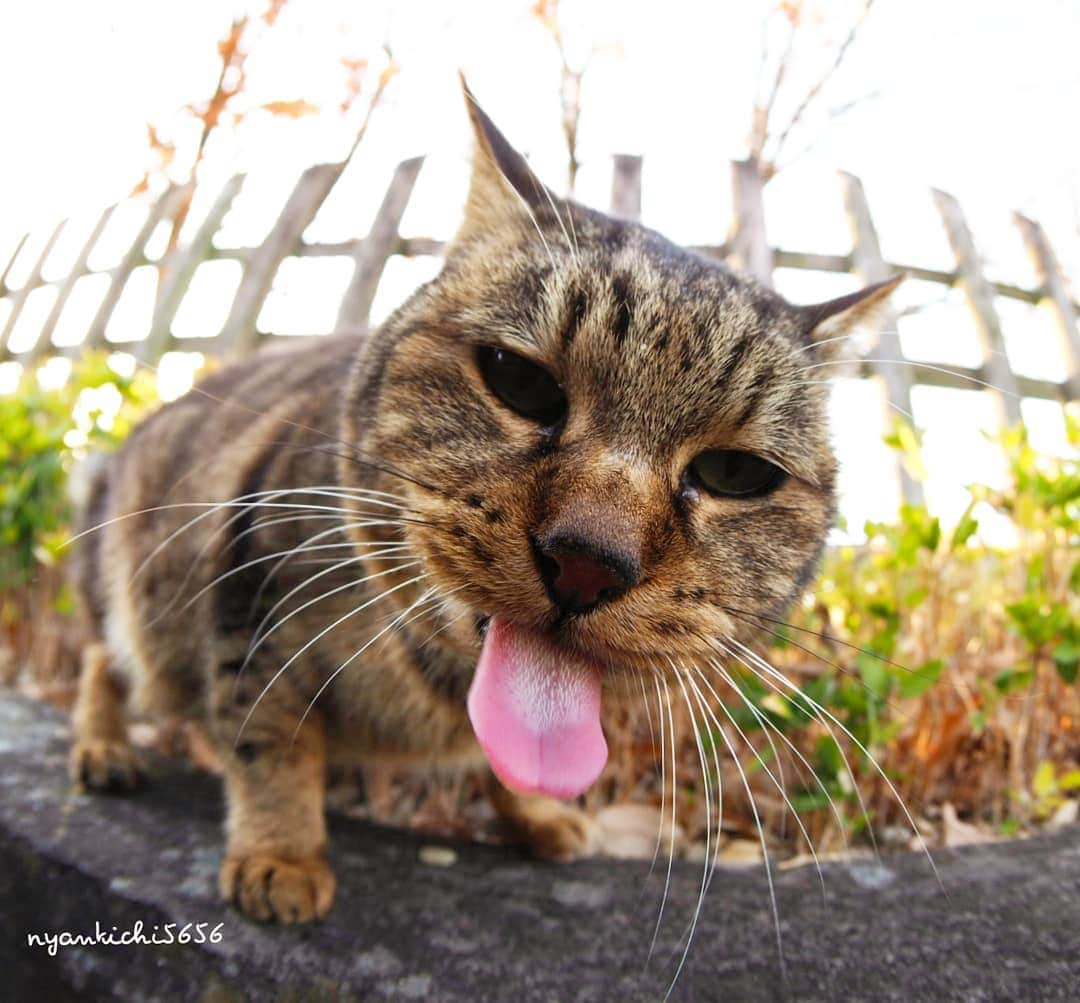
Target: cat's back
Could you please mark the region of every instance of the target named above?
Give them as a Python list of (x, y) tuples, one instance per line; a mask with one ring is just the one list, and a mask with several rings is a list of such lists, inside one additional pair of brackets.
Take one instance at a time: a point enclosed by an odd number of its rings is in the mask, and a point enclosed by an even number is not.
[[(243, 531), (265, 513), (286, 514), (290, 490), (308, 485), (333, 486), (338, 456), (343, 450), (337, 438), (340, 406), (360, 341), (353, 336), (315, 338), (310, 345), (269, 349), (215, 371), (184, 396), (162, 407), (136, 427), (121, 449), (97, 465), (80, 518), (82, 535), (74, 564), (75, 580), (93, 635), (108, 639), (114, 655), (136, 673), (166, 660), (174, 665), (196, 660), (197, 630), (172, 631), (169, 623), (191, 623), (191, 617), (175, 619), (161, 613), (194, 594), (218, 571), (215, 555), (244, 542)], [(235, 500), (258, 496), (282, 507), (255, 510)], [(284, 526), (274, 538), (287, 543), (303, 526)], [(167, 704), (188, 698), (163, 695)]]

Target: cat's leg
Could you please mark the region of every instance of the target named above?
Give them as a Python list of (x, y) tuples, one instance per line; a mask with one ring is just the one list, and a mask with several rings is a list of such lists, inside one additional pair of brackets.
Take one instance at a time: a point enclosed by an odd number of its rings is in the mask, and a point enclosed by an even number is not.
[(135, 756), (129, 741), (126, 720), (126, 695), (124, 687), (111, 670), (108, 652), (103, 642), (93, 642), (84, 649), (76, 701), (72, 715), (73, 742), (69, 760), (69, 769), (73, 781), (92, 789), (103, 790), (129, 790), (137, 786), (140, 776)]
[(275, 682), (245, 723), (245, 717), (265, 684), (251, 682), (260, 678), (257, 672), (246, 678), (218, 678), (211, 707), (211, 723), (224, 767), (227, 807), (225, 857), (219, 875), (219, 894), (254, 919), (287, 923), (307, 922), (325, 916), (333, 901), (336, 880), (326, 860), (327, 835), (324, 815), (326, 780), (326, 738), (322, 721), (314, 712), (296, 729), (306, 705), (293, 698), (285, 679)]
[(542, 795), (514, 793), (492, 777), (489, 792), (492, 803), (498, 815), (521, 840), (533, 854), (541, 859), (567, 861), (587, 855), (595, 848), (596, 824), (587, 814), (575, 805)]

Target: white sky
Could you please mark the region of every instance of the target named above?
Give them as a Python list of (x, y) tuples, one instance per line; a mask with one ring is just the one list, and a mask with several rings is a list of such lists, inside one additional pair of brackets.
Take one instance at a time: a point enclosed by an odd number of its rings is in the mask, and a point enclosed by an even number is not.
[[(1063, 0), (993, 3), (970, 0), (878, 0), (855, 49), (802, 136), (793, 135), (789, 156), (813, 135), (817, 144), (766, 189), (770, 239), (784, 247), (844, 254), (850, 246), (835, 171), (845, 169), (863, 177), (887, 257), (934, 267), (952, 267), (951, 257), (927, 189), (940, 186), (961, 198), (992, 276), (1033, 285), (1032, 273), (1009, 211), (1019, 208), (1043, 221), (1070, 276), (1080, 276), (1080, 146), (1075, 121), (1080, 88), (1080, 3)], [(357, 120), (336, 113), (344, 79), (338, 57), (372, 54), (387, 36), (402, 66), (357, 158), (307, 234), (310, 239), (342, 239), (364, 233), (397, 160), (421, 152), (430, 154), (402, 228), (406, 234), (447, 236), (459, 217), (467, 169), (467, 132), (456, 82), (459, 67), (491, 115), (556, 188), (564, 178), (554, 49), (522, 0), (293, 1), (248, 62), (250, 102), (306, 98), (325, 112), (296, 122), (253, 111), (238, 130), (210, 148), (203, 175), (205, 199), (235, 170), (250, 171), (248, 184), (221, 236), (224, 243), (257, 243), (302, 167), (344, 155)], [(184, 144), (193, 142), (193, 129), (177, 109), (210, 93), (217, 75), (215, 44), (234, 13), (264, 7), (235, 0), (187, 0), (186, 4), (129, 0), (7, 2), (0, 7), (0, 93), (5, 94), (4, 154), (0, 161), (0, 261), (19, 234), (72, 214), (71, 234), (50, 259), (50, 272), (61, 275), (101, 206), (125, 196), (146, 166), (145, 122)], [(758, 69), (765, 2), (564, 0), (564, 25), (574, 54), (599, 47), (584, 86), (578, 198), (605, 206), (613, 151), (644, 154), (644, 220), (680, 241), (721, 242), (731, 212), (727, 162), (742, 155)], [(964, 482), (994, 474), (978, 428), (993, 419), (984, 395), (926, 391), (916, 400), (916, 417), (927, 426), (932, 505), (949, 516), (965, 503)], [(890, 476), (888, 459), (874, 446), (880, 431), (873, 388), (844, 382), (836, 393), (837, 427), (851, 522), (889, 514), (890, 493), (864, 489)], [(287, 262), (262, 318), (276, 330), (309, 332), (330, 326), (349, 269), (343, 262)], [(902, 324), (903, 344), (909, 355), (976, 365), (977, 343), (957, 295)], [(1029, 375), (1060, 379), (1064, 364), (1045, 313), (1011, 302), (1002, 308), (1013, 366)], [(178, 334), (212, 333), (224, 315), (238, 267), (222, 261), (200, 270), (190, 302), (177, 318)], [(792, 83), (814, 79), (831, 57), (822, 45), (842, 33), (858, 1), (825, 4), (831, 18), (797, 49)], [(137, 274), (108, 331), (117, 341), (140, 336), (152, 301), (154, 276)], [(393, 261), (374, 311), (381, 315), (436, 266), (432, 261)], [(796, 301), (825, 298), (850, 288), (851, 278), (780, 273), (777, 286)], [(1024, 406), (1043, 442), (1060, 445), (1060, 418), (1051, 406)], [(139, 223), (135, 213), (119, 217), (96, 263), (103, 264)], [(941, 299), (942, 289), (913, 282), (900, 295), (901, 306)], [(62, 319), (57, 340), (79, 335), (77, 300)], [(48, 297), (31, 298), (20, 331), (48, 312)], [(830, 125), (826, 111), (868, 93), (874, 96)], [(102, 292), (86, 279), (75, 290), (87, 312)], [(11, 280), (30, 267), (32, 243)]]

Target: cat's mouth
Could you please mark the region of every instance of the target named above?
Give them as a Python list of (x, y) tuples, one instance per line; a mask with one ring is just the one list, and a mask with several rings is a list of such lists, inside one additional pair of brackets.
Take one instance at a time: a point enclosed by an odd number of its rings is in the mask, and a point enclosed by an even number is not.
[(479, 618), (476, 626), (484, 641), (468, 696), (468, 713), (476, 735), (493, 771), (508, 787), (523, 793), (541, 793), (565, 799), (579, 795), (595, 781), (606, 763), (608, 750), (600, 723), (602, 665), (548, 635), (498, 616)]

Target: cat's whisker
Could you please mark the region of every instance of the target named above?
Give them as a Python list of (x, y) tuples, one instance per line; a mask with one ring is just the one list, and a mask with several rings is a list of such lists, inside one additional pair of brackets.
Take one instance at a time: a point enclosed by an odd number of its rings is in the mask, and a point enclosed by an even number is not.
[[(733, 638), (729, 638), (728, 642), (735, 645), (753, 661), (749, 661), (724, 645), (722, 650), (713, 643), (714, 649), (722, 654), (726, 652), (736, 655), (742, 665), (767, 687), (778, 695), (790, 700), (803, 713), (823, 727), (837, 750), (854, 793), (872, 845), (876, 856), (878, 850), (868, 811), (857, 783), (855, 774), (842, 744), (837, 737), (822, 705), (805, 693), (794, 683), (754, 651)], [(784, 690), (777, 685), (777, 680), (784, 685)], [(763, 669), (767, 674), (761, 675)]]
[(429, 601), (438, 594), (438, 590), (432, 587), (423, 594), (398, 615), (392, 622), (378, 632), (337, 667), (323, 683), (312, 698), (297, 724), (292, 737), (293, 744), (303, 725), (319, 698), (340, 674), (357, 658), (377, 641), (392, 630), (399, 627), (408, 614), (418, 607)]
[[(848, 845), (846, 826), (833, 798), (813, 767), (796, 745), (764, 714), (742, 690), (730, 672), (716, 660), (710, 659), (710, 664), (731, 688), (737, 692), (744, 704), (762, 727), (774, 750), (773, 755), (780, 762), (779, 754), (769, 735), (770, 729), (782, 741), (799, 763), (812, 778), (826, 798), (838, 827), (845, 846)], [(749, 666), (738, 652), (733, 652), (720, 641), (721, 648), (731, 657), (753, 673), (753, 668)], [(786, 795), (786, 788), (782, 792), (792, 814), (798, 819), (798, 813)], [(782, 788), (785, 780), (781, 772), (780, 780)], [(814, 847), (810, 842), (811, 853)]]
[[(422, 648), (432, 641), (434, 638), (451, 627), (465, 617), (471, 615), (471, 610), (466, 608), (449, 620), (420, 642), (418, 646)], [(437, 610), (437, 615), (444, 615), (450, 610), (449, 596), (458, 591), (465, 586), (460, 586), (457, 588), (453, 589), (446, 593), (442, 604)]]
[[(355, 556), (342, 560), (330, 559), (330, 563), (335, 566), (309, 576), (278, 599), (266, 614), (254, 632), (253, 638), (257, 638), (268, 621), (279, 608), (290, 598), (323, 576), (332, 572), (335, 567), (343, 567), (385, 554), (396, 554), (401, 557), (413, 557), (418, 555), (408, 542), (359, 541), (350, 541), (348, 545), (358, 552)], [(251, 605), (249, 620), (254, 616), (267, 584), (277, 571), (275, 567), (260, 586)], [(353, 524), (347, 523), (337, 529), (354, 528)]]
[(226, 505), (233, 504), (238, 505), (244, 502), (247, 498), (275, 492), (260, 492), (254, 495), (239, 496), (226, 502), (188, 502), (170, 503), (133, 510), (110, 518), (87, 528), (70, 537), (63, 542), (63, 547), (68, 547), (77, 542), (88, 535), (129, 519), (158, 512), (184, 508), (197, 508), (203, 510), (216, 510)]
[[(261, 645), (265, 638), (264, 631), (276, 612), (294, 595), (309, 587), (321, 577), (373, 557), (381, 558), (382, 550), (369, 555), (358, 555), (342, 559), (333, 560), (330, 566), (310, 575), (278, 600), (263, 617), (252, 634), (245, 657), (234, 678), (233, 693), (234, 700), (238, 690), (240, 681), (248, 667), (257, 647)], [(306, 608), (339, 592), (364, 584), (373, 577), (369, 575), (367, 579), (360, 579), (348, 582), (336, 589), (324, 592), (290, 613), (286, 619), (302, 611)], [(385, 559), (390, 560), (413, 556), (410, 552), (403, 553), (395, 549), (387, 552), (391, 555)], [(266, 634), (272, 633), (281, 623), (276, 623)], [(253, 605), (248, 619), (254, 616), (255, 605)], [(385, 569), (380, 574), (390, 573)]]
[[(450, 596), (464, 589), (466, 585), (460, 585), (446, 592), (441, 592), (434, 596), (407, 619), (398, 623), (398, 629), (403, 628), (427, 616), (436, 616), (448, 607), (448, 601)], [(389, 621), (395, 618), (393, 614), (388, 614), (385, 619)], [(384, 646), (389, 637), (383, 639)], [(433, 588), (433, 592), (438, 590)]]
[(915, 423), (915, 418), (913, 413), (904, 408), (892, 401), (885, 398), (885, 404), (907, 419), (914, 425)]
[[(744, 730), (740, 726), (731, 712), (716, 694), (715, 690), (698, 668), (698, 676), (717, 700), (726, 717), (747, 748), (751, 750), (760, 766), (777, 790), (806, 842), (817, 871), (824, 901), (826, 896), (826, 891), (824, 877), (813, 841), (798, 812), (789, 798), (782, 778), (773, 774), (768, 765), (754, 747)], [(762, 720), (764, 716), (738, 688), (729, 674), (713, 660), (709, 660), (711, 664), (728, 684), (739, 693), (744, 703), (762, 726), (773, 752), (773, 756), (778, 765), (781, 761), (779, 752)], [(786, 738), (777, 730), (780, 737)]]
[(782, 983), (787, 984), (786, 962), (784, 956), (778, 905), (776, 895), (775, 886), (764, 829), (754, 796), (744, 769), (734, 747), (725, 730), (721, 727), (718, 732), (736, 768), (751, 808), (761, 847), (765, 872), (767, 880), (770, 903), (773, 919)]
[[(252, 509), (246, 507), (230, 518), (206, 540), (193, 559), (184, 578), (166, 609), (170, 609), (186, 588), (198, 565), (217, 539), (239, 520), (243, 519)], [(240, 540), (259, 529), (265, 521), (269, 520), (271, 525), (294, 521), (336, 519), (337, 515), (302, 513), (304, 514), (275, 518), (263, 517), (255, 521), (254, 525), (234, 535), (224, 550), (230, 549), (238, 544)], [(324, 491), (322, 486), (266, 492), (269, 497), (292, 494), (325, 494), (331, 497), (348, 497), (359, 500), (359, 496), (338, 492)], [(410, 511), (401, 506), (377, 499), (366, 500), (373, 504), (402, 511)], [(269, 574), (257, 593), (256, 604), (269, 580), (273, 579), (280, 565)], [(360, 512), (348, 510), (350, 516), (363, 515), (374, 518), (386, 514), (378, 512)], [(317, 537), (333, 534), (333, 529)], [(341, 529), (352, 528), (355, 524), (349, 524)], [(308, 543), (314, 538), (308, 537)]]
[[(919, 840), (939, 886), (945, 892), (938, 870), (931, 854), (911, 813), (896, 787), (876, 759), (856, 736), (826, 708), (811, 698), (744, 644), (731, 637), (730, 641), (758, 665), (765, 669), (806, 702), (814, 707), (840, 729), (864, 756), (886, 786), (904, 815), (913, 834)], [(865, 818), (875, 853), (879, 855), (876, 839), (854, 774), (845, 758), (845, 765)], [(837, 741), (837, 746), (843, 756), (842, 746)]]
[[(867, 330), (865, 327), (846, 334), (819, 340), (795, 349), (795, 354), (812, 353), (829, 344), (858, 339), (871, 339), (883, 336), (902, 338), (903, 333), (895, 329), (888, 328)], [(1008, 353), (999, 349), (987, 349), (985, 354), (1008, 358)], [(831, 360), (839, 363), (856, 363), (862, 361), (860, 355), (849, 358)]]
[[(410, 560), (334, 587), (305, 602), (274, 623), (272, 627), (263, 631), (264, 626), (272, 615), (288, 597), (283, 597), (265, 616), (254, 633), (247, 653), (240, 669), (240, 674), (246, 669), (254, 655), (267, 639), (294, 617), (314, 605), (332, 596), (386, 576), (400, 572), (407, 568), (421, 565), (421, 560)], [(288, 595), (290, 595), (309, 585), (318, 578), (334, 570), (339, 570), (351, 564), (371, 559), (365, 555), (344, 560), (337, 565), (311, 576)], [(387, 559), (398, 560), (396, 555)]]
[[(879, 365), (905, 365), (933, 371), (962, 379), (986, 389), (990, 389), (1018, 400), (1023, 400), (1023, 395), (954, 369), (929, 363), (900, 359), (874, 358), (859, 358), (858, 362)], [(804, 367), (803, 372), (807, 372), (828, 366), (843, 365), (851, 365), (852, 360), (839, 359), (816, 363)], [(814, 381), (804, 381), (807, 385), (811, 385)]]
[(244, 730), (264, 697), (291, 665), (320, 640), (345, 621), (399, 590), (415, 584), (429, 576), (425, 572), (378, 594), (336, 619), (329, 625), (320, 631), (287, 659), (266, 684), (243, 719), (234, 742), (234, 747), (239, 744)]
[[(712, 754), (716, 779), (717, 801), (717, 837), (714, 848), (709, 873), (709, 878), (706, 890), (711, 883), (718, 862), (723, 818), (723, 781), (719, 755), (715, 740), (710, 738), (710, 747)], [(715, 727), (716, 719), (707, 703), (702, 706), (707, 718), (712, 718)], [(691, 669), (700, 675), (700, 669), (695, 664)], [(690, 679), (691, 685), (697, 685)]]
[[(185, 590), (205, 557), (219, 536), (228, 531), (229, 527), (248, 513), (250, 508), (245, 507), (242, 511), (231, 517), (222, 527), (210, 534), (207, 540), (203, 543), (190, 563), (188, 569), (169, 602), (147, 625), (152, 626), (171, 610)], [(329, 519), (338, 520), (340, 516), (300, 514), (295, 516), (282, 517), (281, 521), (302, 520), (308, 519), (325, 520)], [(313, 534), (303, 541), (304, 545), (338, 532), (341, 527), (335, 526), (325, 532)], [(236, 535), (222, 551), (222, 554), (235, 546), (242, 537), (254, 529), (249, 529)], [(283, 554), (287, 556), (300, 548), (292, 548), (288, 551), (281, 551), (276, 555), (267, 555), (266, 559)], [(199, 597), (200, 592), (182, 608), (186, 609)], [(277, 569), (276, 567), (263, 583), (272, 578)], [(235, 571), (245, 570), (238, 567)], [(382, 513), (372, 513), (377, 516)]]
[[(189, 565), (187, 571), (167, 604), (148, 622), (148, 626), (154, 626), (171, 610), (182, 595), (201, 564), (203, 559), (213, 546), (218, 538), (227, 532), (238, 521), (246, 517), (252, 510), (253, 505), (245, 505), (241, 510), (225, 521), (222, 526), (210, 534), (198, 550)], [(259, 492), (264, 501), (296, 493), (291, 489)], [(236, 534), (225, 550), (235, 545), (244, 534)], [(131, 578), (132, 583), (143, 569), (141, 564)], [(289, 517), (301, 519), (314, 517), (306, 514)], [(318, 518), (339, 518), (336, 516), (322, 515)], [(156, 555), (152, 554), (145, 561), (150, 560)]]
[[(780, 639), (849, 677), (857, 685), (868, 693), (872, 692), (863, 680), (842, 665), (829, 659), (810, 648), (779, 632), (756, 621), (766, 621), (815, 636), (822, 640), (841, 645), (918, 678), (925, 678), (923, 674), (876, 652), (859, 646), (828, 634), (792, 624), (784, 620), (726, 606), (721, 607), (735, 619), (763, 630), (774, 638)], [(890, 700), (882, 701), (899, 717), (906, 720), (910, 717), (904, 710)]]
[(663, 893), (645, 964), (646, 970), (654, 953), (661, 927), (665, 908), (670, 889), (670, 885), (673, 866), (675, 844), (677, 797), (677, 758), (674, 718), (671, 708), (670, 691), (666, 679), (658, 672), (655, 676), (663, 686), (665, 700), (663, 702), (667, 712), (668, 729), (671, 757), (671, 835), (667, 868)]
[[(779, 777), (779, 791), (786, 802), (790, 805), (787, 796), (783, 760), (768, 728), (766, 727), (762, 729), (769, 744), (773, 760), (777, 765), (777, 770)], [(734, 683), (730, 676), (715, 659), (709, 659), (709, 663), (718, 671), (727, 682), (734, 687)], [(757, 710), (751, 702), (747, 701), (745, 695), (739, 690), (739, 695), (757, 718)], [(786, 815), (781, 822), (781, 839), (786, 838)], [(700, 676), (716, 698), (719, 699), (712, 687), (707, 681), (706, 677)], [(698, 674), (701, 675), (700, 667), (697, 667)], [(765, 766), (764, 761), (760, 765)]]
[(553, 275), (558, 275), (559, 271), (556, 259), (547, 241), (532, 209), (525, 198), (513, 188), (513, 192), (520, 204), (527, 214), (547, 254), (551, 264)]
[[(710, 874), (710, 852), (713, 848), (712, 839), (712, 809), (711, 786), (705, 754), (697, 719), (683, 677), (686, 672), (669, 659), (673, 673), (682, 693), (684, 703), (688, 711), (700, 762), (705, 805), (705, 850), (702, 875), (695, 910), (687, 932), (684, 935), (686, 942), (674, 974), (663, 998), (663, 1003), (669, 999), (686, 962), (698, 922)], [(719, 845), (721, 819), (718, 818), (716, 840), (716, 845)], [(694, 692), (696, 697), (701, 698), (689, 677), (686, 681)]]
[[(267, 574), (256, 591), (251, 604), (252, 616), (259, 605), (266, 590), (284, 565), (292, 559), (292, 552), (287, 552)], [(358, 521), (344, 521), (324, 532), (310, 536), (303, 542), (308, 543), (321, 538), (325, 535), (331, 535), (336, 532), (346, 533), (350, 530), (368, 528), (376, 523), (369, 523), (363, 519)], [(405, 549), (411, 546), (408, 541), (359, 541), (351, 540), (352, 545), (359, 551), (366, 547), (373, 547), (380, 548), (394, 545)]]
[[(266, 561), (289, 557), (294, 554), (331, 549), (340, 549), (353, 546), (350, 541), (336, 544), (299, 546), (260, 556), (228, 570), (219, 575), (201, 588), (179, 608), (178, 613), (183, 613), (207, 593), (228, 579)], [(361, 523), (363, 527), (391, 525), (396, 523), (379, 520)], [(337, 528), (316, 534), (316, 539), (335, 531)], [(157, 620), (163, 614), (158, 614)]]
[(251, 495), (212, 504), (208, 503), (178, 503), (174, 506), (164, 506), (165, 508), (180, 507), (198, 507), (207, 509), (173, 532), (154, 548), (140, 564), (129, 580), (133, 583), (145, 570), (157, 555), (186, 531), (220, 511), (232, 508), (240, 508), (246, 511), (252, 508), (280, 509), (332, 513), (349, 516), (350, 512), (337, 506), (308, 505), (262, 500), (250, 503), (247, 499), (258, 495)]
[[(580, 264), (579, 251), (576, 240), (576, 232), (573, 241), (551, 194), (547, 187), (534, 177), (533, 179), (534, 187), (543, 195), (550, 206), (562, 233), (575, 264)], [(572, 214), (568, 207), (568, 215), (570, 219), (570, 226), (573, 227)]]
[[(298, 488), (280, 488), (251, 493), (218, 502), (185, 502), (169, 503), (141, 508), (109, 518), (84, 529), (64, 541), (62, 545), (65, 549), (90, 534), (129, 519), (158, 512), (186, 508), (208, 509), (215, 511), (223, 507), (241, 507), (251, 499), (262, 498), (272, 495), (284, 496), (289, 494), (304, 493), (310, 489), (303, 487)], [(360, 500), (364, 500), (367, 489), (356, 488), (354, 497)], [(340, 511), (338, 507), (333, 508), (319, 507), (318, 511)], [(294, 505), (293, 508), (314, 509), (313, 506)], [(385, 495), (385, 492), (373, 492), (378, 495)]]
[[(663, 839), (663, 831), (665, 823), (666, 793), (666, 759), (667, 755), (665, 742), (666, 732), (664, 724), (663, 702), (657, 677), (658, 673), (653, 669), (653, 681), (657, 698), (661, 779), (661, 799), (658, 817), (658, 831), (653, 853), (645, 880), (642, 885), (638, 900), (639, 905), (647, 890), (655, 869)], [(649, 710), (649, 701), (645, 684), (644, 672), (639, 670), (638, 674), (642, 690), (642, 694), (648, 717), (653, 751), (657, 747)], [(674, 842), (674, 831), (669, 836)]]
[[(657, 837), (649, 869), (645, 882), (642, 887), (643, 894), (654, 871), (663, 837), (665, 794), (665, 786), (663, 781), (665, 752), (664, 747), (663, 717), (659, 691), (657, 687), (658, 707), (660, 728), (661, 772), (661, 808), (659, 813)], [(636, 673), (640, 685), (650, 738), (650, 750), (654, 757), (657, 746), (656, 733), (652, 721), (650, 704), (643, 670), (638, 669)]]

